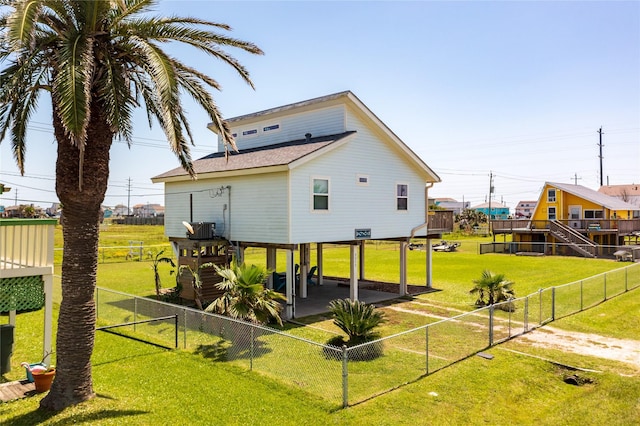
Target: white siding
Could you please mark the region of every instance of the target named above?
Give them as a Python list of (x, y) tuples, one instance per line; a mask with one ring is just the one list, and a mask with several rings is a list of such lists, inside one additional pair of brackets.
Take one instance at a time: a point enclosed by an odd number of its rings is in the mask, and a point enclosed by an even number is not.
[[(237, 134), (236, 143), (239, 149), (245, 149), (285, 142), (305, 139), (305, 134), (310, 133), (314, 136), (337, 134), (345, 131), (344, 105), (338, 105), (317, 110), (294, 114), (278, 118), (267, 119), (249, 124), (233, 123), (232, 132)], [(279, 125), (279, 130), (264, 131), (265, 126)], [(243, 131), (257, 130), (256, 135), (243, 136)], [(221, 139), (218, 137), (218, 150), (222, 151)]]
[(258, 176), (242, 176), (219, 179), (212, 179), (181, 183), (165, 183), (165, 234), (170, 237), (183, 237), (187, 234), (181, 221), (194, 222), (215, 222), (218, 232), (234, 241), (255, 241), (275, 243), (285, 243), (288, 239), (287, 190), (286, 173), (272, 173)]
[[(337, 149), (293, 170), (291, 179), (292, 203), (292, 234), (294, 243), (353, 240), (355, 229), (371, 229), (371, 238), (376, 239), (408, 236), (412, 228), (425, 222), (425, 178), (405, 162), (399, 152), (381, 139), (382, 135), (376, 135), (354, 115), (349, 113), (347, 130), (357, 130), (356, 137)], [(311, 212), (311, 180), (314, 176), (330, 178), (330, 212)], [(409, 184), (408, 211), (396, 210), (396, 187), (398, 183)], [(366, 175), (370, 178), (367, 186), (357, 185), (357, 175)]]

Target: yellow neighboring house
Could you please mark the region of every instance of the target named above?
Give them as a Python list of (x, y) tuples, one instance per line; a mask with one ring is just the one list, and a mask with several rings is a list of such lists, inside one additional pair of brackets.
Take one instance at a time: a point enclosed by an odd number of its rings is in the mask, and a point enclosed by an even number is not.
[[(492, 221), (493, 234), (513, 234), (513, 242), (522, 243), (535, 243), (528, 247), (524, 247), (519, 250), (541, 251), (544, 246), (544, 253), (579, 254), (589, 258), (606, 254), (617, 246), (624, 245), (626, 237), (637, 237), (640, 233), (640, 206), (635, 205), (580, 185), (546, 182), (541, 193), (534, 211), (530, 220)], [(611, 246), (607, 250), (601, 246)]]
[(546, 182), (532, 217), (533, 220), (556, 220), (567, 221), (572, 228), (585, 229), (590, 225), (600, 224), (603, 228), (605, 224), (599, 220), (640, 218), (640, 207), (626, 202), (616, 197), (607, 195), (580, 185)]

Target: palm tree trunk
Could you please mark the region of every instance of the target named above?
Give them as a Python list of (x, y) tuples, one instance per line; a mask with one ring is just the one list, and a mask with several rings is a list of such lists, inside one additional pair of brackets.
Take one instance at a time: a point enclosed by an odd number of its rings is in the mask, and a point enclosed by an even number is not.
[(54, 130), (58, 146), (58, 156), (56, 166), (56, 192), (62, 204), (65, 219), (63, 229), (64, 246), (62, 268), (62, 298), (59, 314), (56, 347), (56, 377), (49, 393), (41, 402), (40, 407), (57, 411), (94, 397), (92, 378), (91, 360), (94, 344), (96, 314), (94, 296), (97, 272), (100, 211), (106, 190), (109, 171), (109, 150), (114, 135), (101, 114), (99, 106), (92, 101), (87, 143), (85, 149), (81, 192), (79, 184), (80, 157), (78, 148), (70, 143), (56, 114), (57, 109), (54, 101)]

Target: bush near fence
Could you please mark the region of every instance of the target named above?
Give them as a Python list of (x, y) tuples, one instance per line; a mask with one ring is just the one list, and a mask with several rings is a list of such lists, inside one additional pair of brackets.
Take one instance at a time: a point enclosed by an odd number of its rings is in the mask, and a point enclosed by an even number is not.
[[(634, 264), (626, 267), (567, 284), (543, 289), (527, 296), (476, 310), (357, 346), (339, 348), (312, 341), (286, 332), (180, 306), (102, 288), (96, 290), (97, 313), (100, 324), (119, 324), (174, 315), (178, 316), (178, 345), (182, 348), (192, 350), (216, 361), (233, 363), (306, 391), (343, 407), (362, 401), (437, 371), (499, 343), (520, 335), (555, 320), (589, 308), (630, 290), (640, 287), (640, 264)], [(173, 344), (176, 333), (172, 320), (124, 326), (137, 337), (142, 335), (150, 341), (167, 345)], [(370, 353), (381, 349), (384, 355), (371, 359)]]

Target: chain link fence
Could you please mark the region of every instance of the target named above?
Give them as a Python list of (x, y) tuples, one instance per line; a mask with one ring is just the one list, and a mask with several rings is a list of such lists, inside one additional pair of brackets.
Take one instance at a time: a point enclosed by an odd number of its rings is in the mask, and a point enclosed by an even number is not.
[[(281, 331), (182, 306), (170, 304), (98, 287), (96, 294), (98, 320), (103, 324), (131, 324), (122, 326), (123, 332), (156, 344), (171, 345), (196, 352), (213, 361), (233, 363), (298, 388), (343, 407), (366, 400), (435, 372), (501, 342), (505, 341), (560, 318), (592, 307), (610, 298), (640, 286), (640, 263), (564, 285), (543, 289), (527, 296), (486, 307), (357, 346), (337, 348)], [(172, 317), (157, 321), (139, 322), (161, 317)]]

